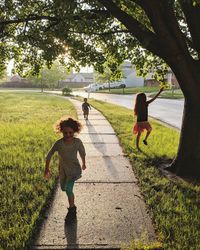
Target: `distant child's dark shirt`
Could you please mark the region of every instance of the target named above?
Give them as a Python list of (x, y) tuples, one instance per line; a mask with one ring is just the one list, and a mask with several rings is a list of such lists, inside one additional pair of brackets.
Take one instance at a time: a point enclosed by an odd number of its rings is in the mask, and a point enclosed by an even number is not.
[(87, 111), (89, 110), (90, 106), (90, 104), (86, 102), (85, 101), (82, 105), (82, 110)]
[(146, 103), (146, 105), (142, 107), (138, 107), (137, 114), (137, 122), (141, 122), (148, 121), (148, 103)]

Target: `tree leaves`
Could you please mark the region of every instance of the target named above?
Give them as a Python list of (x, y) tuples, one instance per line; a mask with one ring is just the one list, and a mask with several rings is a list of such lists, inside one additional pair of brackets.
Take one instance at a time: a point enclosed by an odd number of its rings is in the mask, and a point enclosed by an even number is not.
[[(29, 1), (6, 1), (6, 5), (0, 5), (3, 14), (1, 15), (0, 24), (1, 43), (3, 49), (6, 53), (1, 52), (4, 61), (14, 58), (15, 60), (16, 71), (24, 75), (31, 74), (38, 74), (43, 64), (45, 64), (50, 67), (53, 61), (62, 56), (62, 61), (68, 68), (72, 67), (79, 68), (80, 66), (93, 65), (95, 69), (100, 72), (104, 71), (105, 61), (115, 76), (120, 64), (125, 60), (130, 60), (140, 69), (144, 66), (143, 70), (139, 70), (144, 74), (148, 68), (155, 68), (164, 61), (157, 56), (163, 58), (164, 52), (159, 41), (160, 37), (156, 35), (156, 31), (151, 19), (150, 10), (152, 13), (154, 1), (151, 8), (146, 1), (119, 1), (89, 0), (81, 1), (77, 0), (67, 1), (56, 0), (36, 1), (31, 0)], [(186, 22), (183, 10), (179, 2), (185, 1), (169, 1), (161, 2), (159, 6), (165, 9), (166, 17), (169, 17), (172, 10), (187, 41), (187, 45), (190, 53), (197, 56)], [(194, 7), (199, 4), (199, 0), (191, 0)], [(130, 29), (128, 23), (126, 18), (130, 18)], [(163, 7), (169, 5), (169, 9)], [(150, 53), (145, 48), (150, 49)]]

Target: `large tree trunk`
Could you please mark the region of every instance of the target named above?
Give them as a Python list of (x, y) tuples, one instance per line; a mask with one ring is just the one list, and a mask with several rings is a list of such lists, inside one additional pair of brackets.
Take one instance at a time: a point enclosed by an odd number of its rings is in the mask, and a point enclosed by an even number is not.
[(175, 171), (178, 175), (185, 176), (192, 176), (200, 180), (200, 67), (197, 61), (194, 60), (186, 54), (179, 53), (179, 57), (169, 57), (169, 61), (171, 65), (169, 64), (171, 68), (175, 74), (185, 98), (182, 125), (178, 150), (177, 155), (172, 164), (170, 169)]
[(200, 70), (199, 65), (195, 63), (191, 60), (184, 60), (188, 57), (182, 57), (182, 60), (178, 60), (172, 67), (182, 90), (185, 97), (182, 125), (178, 150), (177, 155), (172, 164), (171, 169), (175, 171), (178, 175), (187, 176), (192, 176), (200, 180), (200, 94)]
[(195, 106), (189, 105), (185, 101), (183, 117), (182, 126), (179, 145), (177, 155), (173, 162), (171, 166), (171, 170), (174, 170), (178, 175), (187, 176), (192, 176), (198, 178), (200, 178), (200, 98), (199, 101), (198, 108), (195, 104)]
[[(182, 126), (178, 151), (177, 155), (172, 164), (171, 168), (181, 175), (192, 175), (198, 178), (200, 177), (200, 103), (200, 62), (196, 56), (193, 58), (188, 48), (187, 40), (181, 31), (174, 9), (174, 5), (175, 1), (162, 1), (154, 0), (132, 1), (139, 5), (145, 12), (152, 26), (152, 31), (141, 24), (139, 24), (137, 19), (124, 11), (113, 1), (99, 0), (99, 2), (103, 4), (127, 29), (133, 37), (136, 37), (143, 47), (150, 51), (164, 60), (171, 68), (175, 74), (185, 98), (185, 102)], [(198, 22), (200, 9), (194, 8), (192, 1), (181, 1), (186, 17), (190, 19), (193, 17), (192, 21), (189, 26), (192, 36), (191, 42), (195, 40), (195, 45), (198, 44), (199, 38), (199, 29), (193, 27)], [(194, 47), (194, 51), (198, 52), (199, 45)]]

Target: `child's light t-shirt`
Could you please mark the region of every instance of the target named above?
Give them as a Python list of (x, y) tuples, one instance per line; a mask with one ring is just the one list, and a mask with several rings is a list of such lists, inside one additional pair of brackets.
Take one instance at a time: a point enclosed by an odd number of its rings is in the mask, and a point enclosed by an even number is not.
[(81, 168), (80, 163), (78, 159), (77, 154), (79, 151), (80, 156), (83, 157), (86, 155), (84, 146), (83, 145), (82, 141), (78, 138), (74, 138), (74, 142), (70, 144), (68, 144), (64, 143), (64, 141), (62, 137), (61, 139), (57, 140), (52, 147), (48, 153), (46, 157), (46, 160), (50, 160), (53, 154), (57, 151), (59, 156), (59, 173), (63, 173), (66, 177), (71, 176), (74, 180), (81, 177)]

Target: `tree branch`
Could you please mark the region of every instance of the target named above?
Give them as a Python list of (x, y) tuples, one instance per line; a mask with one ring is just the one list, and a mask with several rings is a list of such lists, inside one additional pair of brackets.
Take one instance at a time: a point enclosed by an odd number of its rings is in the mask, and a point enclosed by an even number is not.
[(30, 16), (26, 18), (17, 19), (7, 20), (2, 20), (0, 21), (0, 25), (5, 26), (11, 24), (15, 24), (27, 22), (32, 21), (44, 20), (57, 21), (59, 20), (59, 18), (50, 16)]
[[(115, 34), (126, 33), (126, 34), (131, 32), (127, 31), (129, 30), (125, 30), (121, 29), (123, 30), (118, 30), (105, 32), (99, 33), (95, 32), (91, 32), (90, 35), (103, 36)], [(74, 31), (69, 30), (70, 33), (77, 34), (84, 34), (88, 35), (88, 32), (83, 32), (85, 31), (80, 32)]]
[(134, 37), (136, 37), (143, 47), (149, 50), (153, 53), (163, 58), (162, 47), (156, 35), (139, 22), (133, 17), (129, 15), (118, 7), (112, 0), (98, 0), (98, 2), (102, 4), (113, 16), (121, 22)]
[(200, 5), (198, 4), (195, 6), (193, 6), (193, 2), (191, 1), (185, 1), (181, 0), (179, 1), (185, 16), (189, 29), (192, 39), (193, 43), (195, 48), (198, 53), (198, 54), (200, 58), (200, 30), (198, 25), (196, 24), (200, 23)]
[(159, 40), (165, 50), (166, 56), (164, 59), (168, 62), (173, 60), (173, 58), (178, 57), (185, 55), (188, 59), (192, 59), (192, 58), (189, 52), (186, 40), (187, 40), (186, 36), (181, 32), (174, 10), (174, 2), (167, 0), (163, 1), (157, 0), (135, 0), (141, 7), (145, 12), (149, 19), (151, 23), (152, 27), (159, 38)]

